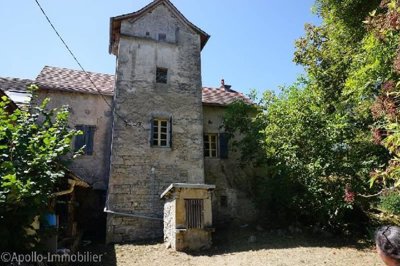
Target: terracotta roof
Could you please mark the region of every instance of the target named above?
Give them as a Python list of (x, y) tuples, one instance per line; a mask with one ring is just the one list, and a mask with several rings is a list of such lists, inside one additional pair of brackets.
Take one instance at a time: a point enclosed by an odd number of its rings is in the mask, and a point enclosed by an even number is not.
[(0, 90), (1, 90), (16, 104), (20, 107), (24, 108), (24, 107), (28, 106), (29, 103), (31, 98), (31, 92), (27, 90), (28, 86), (29, 86), (35, 83), (33, 80), (5, 77), (0, 77)]
[(35, 82), (33, 81), (28, 79), (24, 79), (5, 77), (0, 77), (0, 89), (6, 92), (8, 91), (19, 92), (27, 92), (27, 87)]
[[(85, 72), (81, 71), (55, 67), (45, 66), (40, 73), (36, 79), (36, 84), (42, 89), (47, 89), (67, 91), (78, 92), (92, 94), (97, 94), (100, 92), (104, 95), (113, 96), (114, 80), (114, 75), (89, 72)], [(92, 81), (96, 86), (95, 88), (91, 82)]]
[[(38, 84), (41, 89), (56, 90), (94, 94), (99, 94), (91, 83), (86, 74), (82, 71), (46, 66), (45, 66), (39, 75), (36, 80), (36, 84)], [(226, 89), (222, 88), (203, 88), (202, 99), (203, 103), (209, 105), (218, 105), (223, 106), (231, 103), (236, 100), (242, 100), (247, 103), (253, 103), (241, 93), (235, 91), (230, 89)], [(112, 96), (114, 91), (114, 76), (109, 74), (104, 74), (89, 72), (87, 72), (93, 82), (103, 95)]]
[(226, 89), (222, 87), (220, 88), (210, 88), (204, 87), (202, 93), (202, 100), (203, 104), (210, 105), (220, 105), (222, 106), (227, 105), (234, 102), (235, 101), (239, 100), (244, 101), (244, 102), (249, 104), (253, 104), (252, 101), (241, 93), (230, 89)]
[(135, 12), (114, 17), (110, 18), (110, 34), (109, 49), (109, 53), (112, 53), (114, 43), (118, 40), (118, 36), (120, 29), (121, 25), (121, 21), (127, 19), (137, 19), (151, 10), (155, 8), (160, 4), (164, 4), (171, 9), (174, 14), (184, 23), (190, 27), (194, 31), (200, 35), (201, 43), (201, 49), (204, 47), (210, 37), (208, 34), (192, 23), (168, 0), (155, 0), (149, 4), (141, 9)]

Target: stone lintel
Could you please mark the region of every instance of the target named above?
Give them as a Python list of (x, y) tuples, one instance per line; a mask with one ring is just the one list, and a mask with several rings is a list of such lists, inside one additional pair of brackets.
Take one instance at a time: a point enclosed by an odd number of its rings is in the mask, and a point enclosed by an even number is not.
[(174, 192), (176, 188), (177, 189), (179, 188), (188, 189), (198, 189), (209, 190), (213, 190), (217, 187), (215, 185), (201, 184), (182, 183), (172, 183), (161, 195), (160, 197), (161, 199)]

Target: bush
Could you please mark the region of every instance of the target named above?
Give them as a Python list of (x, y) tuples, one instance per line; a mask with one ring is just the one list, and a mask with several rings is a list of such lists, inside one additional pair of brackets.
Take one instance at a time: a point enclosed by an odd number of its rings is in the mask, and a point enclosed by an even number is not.
[(72, 137), (77, 134), (75, 130), (70, 130), (68, 126), (68, 112), (66, 107), (59, 110), (46, 110), (47, 100), (40, 106), (33, 109), (31, 113), (17, 109), (14, 113), (9, 114), (6, 110), (9, 103), (7, 97), (3, 97), (0, 101), (0, 218), (0, 250), (24, 251), (33, 247), (38, 240), (38, 236), (27, 235), (26, 230), (33, 222), (36, 217), (46, 212), (55, 184), (64, 174), (61, 164), (60, 157), (69, 153)]
[(389, 193), (380, 197), (380, 201), (379, 205), (380, 209), (387, 212), (391, 214), (399, 215), (400, 213), (400, 191), (392, 191), (394, 192), (389, 192)]
[(287, 88), (278, 97), (270, 93), (265, 93), (261, 103), (252, 110), (245, 106), (235, 103), (229, 106), (224, 117), (224, 125), (226, 130), (233, 135), (237, 134), (239, 140), (232, 144), (241, 152), (241, 163), (245, 165), (249, 162), (266, 171), (254, 179), (252, 186), (254, 200), (261, 211), (266, 216), (266, 220), (282, 225), (298, 222), (308, 226), (319, 225), (334, 231), (346, 230), (349, 224), (359, 224), (358, 210), (368, 210), (370, 204), (362, 202), (359, 196), (356, 201), (356, 195), (367, 194), (369, 174), (372, 169), (384, 163), (386, 152), (380, 147), (371, 143), (369, 129), (361, 130), (350, 115), (338, 107), (338, 111), (330, 112), (310, 85), (300, 82)]

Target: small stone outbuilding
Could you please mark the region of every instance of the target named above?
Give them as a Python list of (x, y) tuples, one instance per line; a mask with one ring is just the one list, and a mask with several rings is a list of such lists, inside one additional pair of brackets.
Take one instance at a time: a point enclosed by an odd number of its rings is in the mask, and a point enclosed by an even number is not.
[(168, 247), (178, 251), (206, 249), (211, 247), (212, 243), (212, 239), (211, 235), (214, 230), (212, 226), (212, 192), (215, 188), (215, 185), (197, 184), (173, 183), (162, 193), (161, 198), (165, 199), (164, 210), (164, 241)]

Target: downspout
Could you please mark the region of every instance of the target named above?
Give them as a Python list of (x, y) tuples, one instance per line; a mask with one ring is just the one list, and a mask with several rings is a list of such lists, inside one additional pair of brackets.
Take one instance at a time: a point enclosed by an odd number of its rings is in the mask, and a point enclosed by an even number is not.
[(127, 213), (113, 211), (106, 208), (108, 207), (105, 207), (104, 210), (104, 212), (116, 215), (124, 216), (129, 217), (140, 218), (144, 219), (153, 220), (163, 221), (163, 219), (162, 218), (154, 217), (143, 215)]
[(77, 184), (77, 181), (69, 179), (68, 180), (68, 184), (70, 185), (69, 189), (66, 190), (53, 193), (53, 196), (56, 197), (65, 195), (69, 194), (73, 192), (76, 184)]

